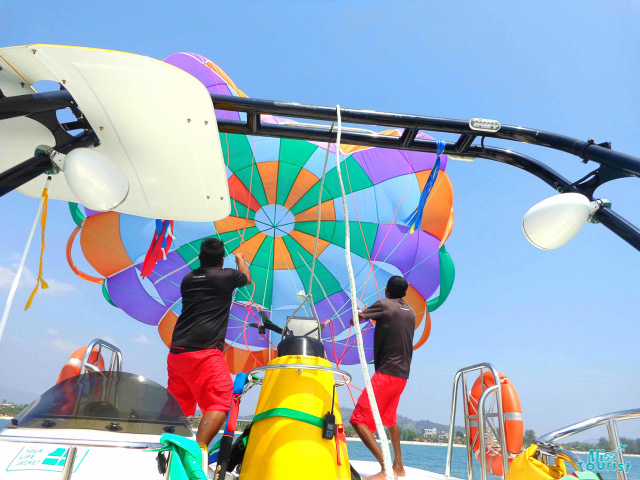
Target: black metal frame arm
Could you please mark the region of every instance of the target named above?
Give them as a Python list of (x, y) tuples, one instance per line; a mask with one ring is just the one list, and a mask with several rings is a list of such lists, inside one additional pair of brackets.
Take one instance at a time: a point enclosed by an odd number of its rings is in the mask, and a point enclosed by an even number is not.
[[(505, 125), (491, 131), (474, 129), (469, 121), (423, 116), (341, 108), (342, 121), (349, 124), (404, 129), (399, 137), (383, 135), (362, 129), (347, 129), (342, 132), (342, 142), (347, 144), (428, 152), (436, 152), (436, 141), (417, 138), (418, 131), (452, 133), (460, 135), (456, 141), (446, 143), (445, 152), (460, 157), (488, 159), (517, 167), (538, 177), (557, 191), (564, 192), (572, 191), (583, 194), (592, 200), (595, 190), (603, 183), (624, 177), (640, 177), (640, 159), (611, 149), (606, 144), (596, 145), (592, 140), (584, 141), (546, 131)], [(335, 143), (337, 132), (322, 125), (263, 123), (260, 115), (276, 115), (290, 118), (332, 122), (337, 120), (336, 108), (294, 103), (210, 94), (215, 109), (247, 113), (246, 121), (218, 119), (219, 132)], [(60, 91), (0, 98), (0, 120), (23, 116), (27, 116), (41, 122), (51, 130), (56, 140), (55, 149), (64, 153), (97, 140), (89, 124), (81, 115), (68, 91)], [(543, 163), (525, 155), (510, 150), (484, 145), (484, 137), (532, 144), (561, 151), (581, 158), (583, 162), (592, 161), (600, 165), (589, 176), (576, 182), (571, 182)], [(21, 163), (7, 171), (0, 173), (0, 196), (39, 175), (52, 166), (47, 157), (38, 156)], [(607, 207), (602, 207), (595, 214), (596, 219), (635, 248), (640, 251), (640, 230)], [(71, 107), (78, 120), (61, 126), (55, 122), (55, 111)], [(67, 135), (66, 130), (83, 127), (86, 133), (79, 139)], [(475, 143), (479, 136), (483, 141)]]
[[(429, 152), (436, 153), (436, 141), (416, 138), (419, 131), (451, 133), (459, 134), (457, 142), (446, 142), (445, 152), (456, 156), (472, 158), (484, 158), (520, 168), (538, 177), (557, 191), (567, 192), (571, 191), (583, 194), (592, 200), (594, 191), (605, 182), (624, 177), (640, 177), (640, 159), (588, 141), (583, 141), (559, 134), (529, 128), (501, 125), (499, 131), (479, 131), (471, 128), (469, 121), (431, 117), (341, 108), (341, 118), (344, 123), (405, 129), (400, 137), (387, 136), (361, 130), (352, 129), (342, 132), (342, 143), (375, 147)], [(264, 114), (299, 119), (317, 120), (331, 122), (337, 120), (336, 108), (320, 106), (211, 94), (212, 102), (217, 110), (242, 112), (247, 114), (247, 121), (218, 119), (219, 132), (329, 142), (335, 142), (338, 133), (322, 126), (263, 123), (260, 116)], [(557, 150), (577, 156), (585, 162), (592, 161), (600, 165), (590, 180), (583, 183), (570, 181), (545, 164), (525, 155), (510, 150), (473, 143), (479, 136), (532, 144)], [(640, 252), (640, 229), (607, 207), (602, 207), (595, 214), (596, 219)]]

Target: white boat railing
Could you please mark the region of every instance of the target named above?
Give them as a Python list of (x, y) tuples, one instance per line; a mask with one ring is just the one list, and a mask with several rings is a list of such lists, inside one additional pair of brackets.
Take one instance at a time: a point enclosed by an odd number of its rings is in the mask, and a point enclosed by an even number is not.
[[(467, 374), (478, 370), (481, 377), (485, 370), (490, 371), (494, 379), (494, 385), (485, 389), (479, 399), (477, 416), (478, 428), (476, 435), (478, 437), (479, 445), (481, 469), (481, 480), (486, 480), (487, 469), (486, 462), (485, 421), (488, 417), (497, 417), (501, 452), (506, 452), (502, 455), (503, 473), (503, 479), (508, 471), (508, 456), (506, 446), (504, 415), (498, 370), (489, 363), (480, 363), (475, 365), (460, 369), (456, 374), (454, 380), (451, 412), (447, 454), (445, 470), (445, 476), (451, 476), (451, 470), (456, 410), (459, 384), (462, 383), (462, 393), (466, 436), (468, 480), (474, 480), (473, 465), (473, 454), (471, 446), (476, 438), (470, 439), (470, 417), (468, 403), (469, 395), (467, 381)], [(485, 401), (491, 395), (497, 395), (497, 413), (485, 413)]]
[[(537, 438), (536, 442), (542, 444), (550, 444), (555, 445), (556, 442), (574, 434), (580, 433), (595, 427), (606, 424), (608, 431), (611, 447), (616, 456), (617, 465), (624, 464), (624, 456), (620, 446), (620, 440), (617, 427), (617, 422), (619, 421), (640, 418), (640, 409), (629, 409), (596, 416), (586, 420), (564, 427), (541, 436)], [(618, 480), (627, 480), (627, 473), (624, 468), (620, 471), (616, 471)]]

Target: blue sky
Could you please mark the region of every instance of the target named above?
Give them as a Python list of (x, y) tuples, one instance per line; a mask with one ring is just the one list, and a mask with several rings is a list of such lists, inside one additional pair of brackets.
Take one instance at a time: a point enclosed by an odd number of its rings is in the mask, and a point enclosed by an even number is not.
[[(506, 124), (540, 128), (579, 138), (613, 142), (614, 149), (639, 156), (640, 95), (637, 87), (640, 74), (640, 6), (631, 2), (273, 2), (110, 2), (80, 4), (64, 2), (4, 2), (0, 9), (3, 20), (2, 46), (36, 43), (68, 44), (128, 51), (162, 59), (178, 51), (198, 52), (220, 65), (250, 97), (467, 119), (473, 117), (495, 118)], [(542, 252), (528, 244), (521, 232), (521, 216), (534, 204), (554, 193), (549, 187), (523, 171), (480, 159), (472, 163), (450, 162), (448, 172), (454, 185), (456, 222), (447, 246), (457, 267), (456, 283), (447, 303), (434, 314), (431, 339), (414, 357), (412, 376), (400, 405), (400, 414), (447, 423), (453, 375), (464, 366), (487, 360), (510, 377), (520, 394), (526, 426), (540, 433), (601, 413), (636, 407), (640, 395), (639, 336), (640, 254), (603, 227), (588, 225), (573, 241), (558, 251)], [(165, 349), (154, 328), (135, 322), (103, 300), (99, 287), (79, 280), (65, 264), (65, 243), (74, 226), (65, 203), (50, 203), (44, 277), (53, 284), (50, 292), (38, 294), (31, 311), (21, 311), (32, 284), (21, 287), (0, 352), (0, 385), (38, 393), (53, 383), (69, 352), (96, 337), (109, 337), (125, 351), (125, 368), (166, 384)], [(3, 304), (38, 202), (12, 192), (0, 201), (0, 300)], [(615, 210), (640, 225), (638, 179), (625, 179), (603, 186), (597, 194), (612, 200)], [(594, 165), (532, 146), (516, 145), (512, 148), (538, 158), (574, 181), (594, 169)], [(620, 424), (621, 434), (640, 436), (640, 425)], [(37, 240), (27, 263), (31, 273), (37, 271)], [(343, 405), (352, 406), (348, 396), (341, 396)], [(245, 410), (256, 402), (249, 398)]]

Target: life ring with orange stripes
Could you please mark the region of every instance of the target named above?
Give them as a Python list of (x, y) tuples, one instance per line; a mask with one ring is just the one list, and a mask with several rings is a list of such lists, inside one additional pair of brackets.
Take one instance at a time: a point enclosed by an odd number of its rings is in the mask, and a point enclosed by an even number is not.
[[(514, 386), (504, 374), (498, 372), (503, 406), (505, 429), (505, 442), (508, 453), (515, 456), (521, 453), (524, 435), (524, 427), (520, 402)], [(473, 385), (468, 400), (470, 435), (470, 444), (479, 462), (480, 460), (480, 451), (478, 405), (481, 395), (486, 389), (495, 385), (494, 377), (491, 371), (486, 371), (483, 375), (479, 376)], [(498, 476), (503, 476), (502, 452), (494, 447), (487, 446), (485, 454), (486, 458), (486, 467), (488, 472)], [(512, 462), (512, 457), (508, 457), (508, 462)]]
[[(87, 346), (78, 349), (70, 356), (60, 372), (58, 379), (56, 383), (59, 383), (67, 379), (80, 374), (82, 363), (86, 352)], [(89, 358), (89, 363), (97, 366), (101, 370), (103, 370), (105, 365), (104, 360), (97, 348), (94, 348)]]

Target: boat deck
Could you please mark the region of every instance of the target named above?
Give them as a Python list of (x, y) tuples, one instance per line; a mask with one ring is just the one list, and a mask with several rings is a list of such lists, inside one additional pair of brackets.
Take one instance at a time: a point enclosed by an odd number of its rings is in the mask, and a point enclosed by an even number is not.
[[(461, 480), (454, 477), (448, 477), (442, 474), (405, 466), (406, 477), (398, 477), (407, 480)], [(363, 478), (374, 475), (380, 471), (380, 466), (377, 462), (352, 460), (351, 464)]]

